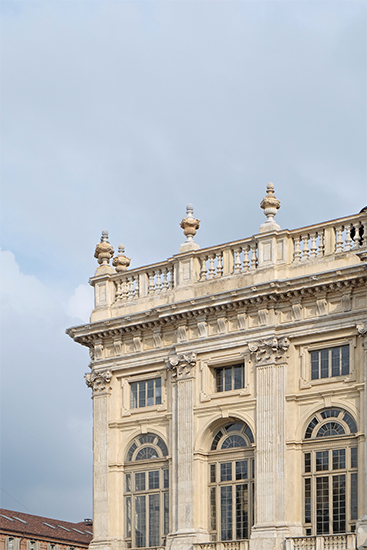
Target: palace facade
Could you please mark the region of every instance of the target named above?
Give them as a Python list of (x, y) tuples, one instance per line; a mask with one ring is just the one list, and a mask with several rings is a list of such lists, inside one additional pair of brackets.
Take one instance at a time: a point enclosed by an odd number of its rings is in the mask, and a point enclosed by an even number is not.
[(187, 239), (177, 254), (162, 262), (133, 270), (121, 244), (116, 257), (105, 231), (95, 253), (99, 266), (90, 281), (95, 291), (95, 306), (89, 323), (66, 331), (75, 341), (90, 348), (91, 364), (85, 379), (93, 394), (94, 424), (94, 524), (93, 550), (118, 550), (134, 548), (168, 548), (172, 550), (348, 550), (367, 547), (366, 442), (367, 417), (366, 396), (367, 358), (367, 211), (295, 230), (281, 230), (274, 217), (280, 204), (270, 183), (261, 205), (267, 218), (255, 236), (201, 250), (194, 238), (199, 225), (190, 205), (181, 226)]

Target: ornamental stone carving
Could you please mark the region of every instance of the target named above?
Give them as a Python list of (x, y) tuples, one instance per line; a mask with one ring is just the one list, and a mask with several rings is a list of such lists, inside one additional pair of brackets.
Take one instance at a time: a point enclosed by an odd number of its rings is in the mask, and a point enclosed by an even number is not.
[(367, 333), (367, 322), (362, 324), (357, 324), (356, 327), (357, 331), (359, 336), (365, 336)]
[(190, 250), (194, 250), (200, 248), (198, 244), (194, 242), (193, 238), (200, 226), (200, 220), (193, 217), (193, 207), (190, 203), (186, 208), (186, 217), (181, 220), (180, 227), (184, 230), (184, 234), (187, 239), (185, 243), (182, 244), (180, 248), (180, 252), (185, 252)]
[(106, 273), (113, 272), (113, 268), (109, 264), (110, 260), (113, 256), (114, 250), (112, 246), (108, 241), (108, 231), (104, 230), (103, 229), (102, 234), (100, 241), (96, 246), (94, 257), (95, 257), (100, 265), (99, 266), (96, 271), (96, 273)]
[(97, 373), (86, 373), (84, 378), (88, 387), (92, 388), (94, 394), (102, 392), (106, 389), (107, 383), (108, 385), (112, 378), (112, 374), (109, 370)]
[(197, 360), (195, 352), (191, 352), (184, 354), (173, 352), (166, 361), (166, 369), (172, 371), (172, 378), (176, 380), (192, 378), (194, 373), (192, 372)]
[(120, 244), (118, 248), (118, 255), (113, 259), (112, 264), (115, 268), (115, 271), (118, 273), (126, 272), (130, 264), (131, 260), (130, 258), (124, 255), (125, 249), (124, 245)]
[(262, 340), (255, 342), (250, 342), (248, 345), (250, 352), (255, 355), (255, 361), (257, 366), (283, 363), (286, 357), (286, 353), (289, 347), (290, 343), (289, 339), (285, 337), (279, 339), (274, 337), (267, 340)]
[(267, 194), (265, 198), (261, 201), (260, 206), (264, 211), (264, 213), (267, 217), (267, 221), (261, 225), (259, 231), (262, 232), (273, 231), (277, 231), (281, 229), (279, 225), (275, 222), (274, 217), (280, 207), (280, 200), (275, 197), (274, 192), (274, 184), (270, 182), (267, 186)]

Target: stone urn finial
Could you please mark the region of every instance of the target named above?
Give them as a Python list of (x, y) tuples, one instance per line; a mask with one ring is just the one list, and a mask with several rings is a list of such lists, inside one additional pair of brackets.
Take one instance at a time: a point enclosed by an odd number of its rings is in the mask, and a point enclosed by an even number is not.
[(113, 259), (112, 263), (115, 268), (115, 271), (119, 273), (126, 272), (130, 264), (131, 260), (131, 259), (124, 255), (125, 249), (124, 245), (120, 244), (118, 248), (118, 255)]
[(108, 240), (108, 231), (104, 230), (103, 229), (102, 234), (100, 241), (96, 246), (94, 257), (98, 260), (99, 266), (96, 271), (96, 274), (113, 273), (113, 268), (109, 264), (110, 260), (113, 256), (114, 250), (112, 246)]
[(200, 226), (200, 220), (193, 217), (193, 207), (190, 203), (186, 208), (186, 217), (181, 220), (180, 226), (183, 230), (186, 238), (186, 242), (181, 245), (180, 249), (180, 253), (185, 252), (191, 250), (195, 250), (200, 248), (198, 244), (194, 242), (193, 238)]
[(275, 197), (274, 192), (274, 184), (270, 182), (267, 186), (267, 194), (265, 198), (261, 201), (260, 206), (264, 211), (264, 213), (267, 217), (267, 221), (260, 226), (260, 232), (274, 231), (278, 231), (282, 228), (275, 222), (274, 217), (280, 207), (280, 200)]

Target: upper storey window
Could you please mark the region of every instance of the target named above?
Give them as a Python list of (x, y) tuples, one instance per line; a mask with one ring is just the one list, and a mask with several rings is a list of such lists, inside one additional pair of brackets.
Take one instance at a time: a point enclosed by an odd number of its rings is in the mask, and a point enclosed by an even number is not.
[(137, 382), (131, 384), (131, 408), (138, 408), (156, 405), (160, 405), (162, 403), (161, 382), (161, 378), (154, 379)]
[(311, 358), (311, 380), (340, 376), (349, 374), (350, 370), (350, 362), (349, 345), (344, 345), (342, 346), (334, 347), (310, 352)]
[(234, 365), (225, 367), (217, 368), (215, 370), (216, 388), (216, 392), (230, 391), (239, 389), (244, 388), (244, 368), (243, 364), (236, 364)]

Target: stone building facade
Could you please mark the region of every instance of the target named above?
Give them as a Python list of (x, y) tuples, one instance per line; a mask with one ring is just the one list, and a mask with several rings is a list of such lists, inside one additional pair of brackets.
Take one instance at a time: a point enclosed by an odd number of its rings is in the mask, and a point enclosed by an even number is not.
[(294, 230), (281, 230), (274, 217), (280, 204), (270, 183), (261, 205), (267, 218), (255, 236), (202, 250), (193, 239), (200, 225), (189, 205), (181, 226), (187, 239), (178, 254), (160, 263), (131, 270), (121, 244), (116, 257), (105, 231), (94, 253), (100, 265), (90, 281), (95, 291), (95, 305), (89, 324), (69, 329), (68, 334), (77, 342), (90, 348), (91, 364), (85, 379), (93, 394), (94, 414), (94, 537), (91, 545), (94, 550), (164, 547), (174, 550), (283, 550), (361, 549), (367, 546), (366, 446), (367, 302), (367, 212)]

